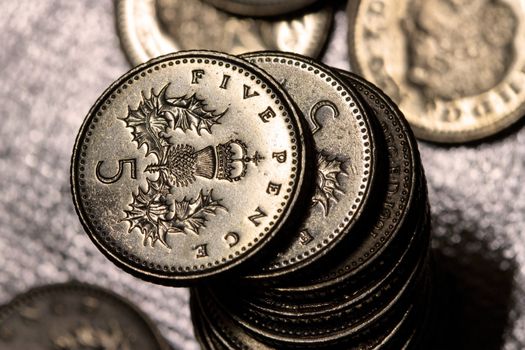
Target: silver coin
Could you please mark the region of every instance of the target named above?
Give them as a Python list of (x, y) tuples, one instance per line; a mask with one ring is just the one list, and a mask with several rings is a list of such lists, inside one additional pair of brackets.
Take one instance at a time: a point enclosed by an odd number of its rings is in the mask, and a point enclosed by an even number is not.
[(251, 273), (251, 278), (266, 278), (280, 276), (306, 267), (326, 254), (349, 233), (364, 210), (369, 199), (377, 161), (375, 138), (366, 111), (355, 93), (330, 69), (314, 62), (308, 58), (289, 53), (269, 52), (258, 52), (240, 56), (271, 73), (284, 87), (297, 104), (310, 128), (315, 144), (317, 165), (315, 190), (308, 210), (298, 231), (290, 234), (290, 244), (282, 247), (274, 252), (267, 263), (259, 270)]
[(305, 161), (303, 133), (296, 112), (286, 94), (262, 70), (234, 56), (206, 51), (187, 51), (164, 56), (131, 70), (106, 90), (87, 116), (80, 130), (74, 150), (71, 180), (75, 206), (88, 235), (106, 256), (129, 272), (160, 283), (186, 283), (228, 270), (255, 254), (282, 228), (297, 201), (303, 178)]
[(261, 50), (277, 50), (298, 53), (314, 57), (318, 55), (324, 46), (333, 18), (333, 8), (329, 5), (324, 5), (290, 17), (268, 20), (231, 16), (200, 0), (119, 0), (117, 4), (117, 23), (123, 49), (134, 66), (164, 54), (181, 50), (202, 49), (213, 50), (235, 54)]

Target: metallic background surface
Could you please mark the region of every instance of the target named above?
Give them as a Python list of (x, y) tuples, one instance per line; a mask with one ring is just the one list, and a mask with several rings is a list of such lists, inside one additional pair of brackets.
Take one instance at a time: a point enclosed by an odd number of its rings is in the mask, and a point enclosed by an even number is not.
[[(82, 121), (91, 106), (109, 84), (131, 68), (120, 46), (116, 30), (113, 1), (109, 0), (4, 1), (0, 5), (0, 302), (5, 303), (17, 294), (37, 285), (76, 279), (112, 289), (138, 304), (158, 325), (175, 349), (197, 349), (190, 321), (187, 290), (163, 287), (141, 281), (119, 270), (100, 253), (83, 231), (72, 204), (69, 185), (70, 158), (74, 141)], [(525, 128), (518, 126), (498, 137), (473, 145), (447, 147), (419, 142), (429, 186), (437, 264), (445, 277), (444, 282), (436, 287), (437, 293), (447, 293), (449, 300), (444, 308), (445, 316), (438, 332), (446, 349), (524, 349), (525, 342)], [(336, 15), (335, 25), (323, 61), (341, 68), (347, 68), (346, 17), (342, 6)]]

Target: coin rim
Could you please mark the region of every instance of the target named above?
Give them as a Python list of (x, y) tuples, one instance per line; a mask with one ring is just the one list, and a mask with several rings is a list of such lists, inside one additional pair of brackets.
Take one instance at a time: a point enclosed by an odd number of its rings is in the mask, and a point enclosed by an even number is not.
[[(169, 54), (153, 59), (138, 66), (125, 73), (107, 88), (97, 100), (84, 119), (76, 138), (71, 158), (70, 177), (71, 192), (75, 210), (86, 233), (102, 253), (117, 266), (139, 278), (159, 284), (174, 285), (184, 285), (226, 272), (252, 258), (288, 224), (298, 205), (296, 205), (304, 190), (305, 174), (308, 151), (305, 146), (304, 127), (293, 102), (284, 89), (266, 72), (244, 60), (228, 54), (206, 50), (189, 50)], [(151, 268), (147, 263), (145, 267), (139, 264), (142, 262), (131, 261), (130, 256), (124, 257), (113, 249), (112, 251), (98, 234), (93, 233), (84, 211), (78, 187), (78, 171), (82, 142), (88, 128), (96, 114), (116, 89), (136, 74), (158, 65), (165, 61), (178, 59), (182, 60), (187, 58), (189, 60), (198, 58), (223, 61), (239, 67), (256, 75), (267, 85), (286, 108), (290, 120), (289, 124), (295, 134), (297, 159), (295, 177), (290, 179), (292, 190), (279, 218), (275, 220), (273, 225), (262, 238), (256, 235), (257, 242), (253, 239), (252, 246), (243, 253), (236, 255), (219, 265), (205, 268), (204, 272), (200, 270), (178, 271), (164, 270)]]
[[(322, 78), (321, 74), (325, 75), (344, 90), (352, 100), (359, 112), (361, 119), (355, 121), (358, 123), (362, 121), (364, 125), (360, 127), (366, 129), (365, 138), (359, 137), (362, 148), (360, 160), (370, 167), (363, 166), (364, 170), (368, 171), (368, 175), (363, 175), (360, 180), (362, 185), (365, 177), (364, 189), (359, 188), (363, 193), (362, 197), (357, 196), (352, 203), (356, 205), (355, 209), (346, 210), (345, 218), (336, 227), (337, 233), (332, 232), (334, 238), (327, 237), (328, 243), (320, 242), (315, 246), (316, 252), (308, 251), (308, 255), (296, 254), (285, 263), (279, 261), (279, 268), (265, 268), (274, 265), (272, 256), (270, 264), (265, 264), (264, 271), (252, 272), (244, 277), (248, 279), (265, 279), (278, 277), (307, 268), (312, 263), (324, 256), (349, 234), (350, 228), (354, 227), (361, 217), (370, 199), (371, 191), (377, 172), (378, 150), (376, 142), (376, 132), (372, 125), (368, 112), (360, 96), (330, 67), (305, 56), (289, 52), (269, 51), (256, 51), (238, 56), (257, 65), (257, 60), (279, 60), (279, 65), (283, 64), (282, 60), (286, 60), (283, 65), (288, 66), (294, 61), (293, 66), (300, 66), (301, 70), (309, 66), (313, 68), (310, 74), (314, 74), (314, 70), (319, 70), (316, 76), (326, 82), (326, 78)], [(307, 123), (306, 117), (301, 116), (302, 122)], [(369, 161), (365, 161), (365, 157), (370, 157)], [(347, 118), (355, 118), (353, 114)], [(297, 256), (304, 256), (298, 260)], [(309, 126), (304, 127), (310, 131)], [(356, 204), (356, 198), (360, 199)], [(369, 142), (369, 146), (364, 145)], [(350, 216), (349, 212), (354, 212)], [(323, 245), (319, 249), (318, 245)]]
[(16, 296), (6, 304), (0, 307), (0, 324), (13, 313), (17, 311), (19, 307), (38, 298), (48, 295), (52, 295), (56, 293), (72, 293), (80, 291), (84, 291), (90, 294), (93, 294), (102, 298), (115, 300), (136, 314), (146, 324), (156, 340), (160, 350), (170, 350), (171, 348), (166, 340), (162, 335), (159, 329), (146, 313), (141, 310), (138, 306), (126, 298), (108, 289), (99, 286), (77, 281), (44, 285), (34, 287)]

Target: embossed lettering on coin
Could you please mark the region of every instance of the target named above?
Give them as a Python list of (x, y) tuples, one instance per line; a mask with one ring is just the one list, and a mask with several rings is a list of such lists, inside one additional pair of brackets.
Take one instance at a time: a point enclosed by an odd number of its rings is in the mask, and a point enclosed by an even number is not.
[(162, 58), (130, 72), (111, 87), (87, 117), (76, 143), (72, 179), (77, 208), (87, 231), (102, 251), (118, 263), (150, 277), (168, 280), (190, 280), (220, 271), (238, 263), (258, 250), (268, 238), (274, 235), (290, 212), (302, 180), (303, 156), (301, 135), (294, 112), (282, 91), (268, 80), (268, 76), (257, 68), (231, 56), (197, 51)]

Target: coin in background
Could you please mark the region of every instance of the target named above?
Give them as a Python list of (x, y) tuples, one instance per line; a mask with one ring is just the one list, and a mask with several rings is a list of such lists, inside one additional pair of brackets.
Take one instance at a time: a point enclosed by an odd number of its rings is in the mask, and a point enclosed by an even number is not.
[(0, 308), (0, 349), (5, 350), (19, 349), (30, 350), (38, 350), (45, 348), (61, 350), (82, 349), (123, 350), (167, 350), (169, 347), (149, 318), (136, 307), (116, 294), (97, 287), (78, 283), (66, 283), (35, 288), (17, 297), (7, 305)]
[(314, 57), (318, 55), (324, 46), (333, 18), (333, 8), (328, 5), (314, 7), (285, 19), (255, 19), (234, 16), (223, 12), (199, 0), (184, 1), (180, 0), (119, 0), (117, 6), (117, 19), (119, 33), (123, 47), (132, 64), (137, 65), (161, 55), (181, 50), (196, 49), (205, 49), (221, 51), (236, 54), (252, 51), (272, 49), (299, 53)]
[(77, 138), (73, 153), (71, 180), (75, 206), (86, 231), (97, 247), (118, 265), (143, 278), (161, 283), (182, 284), (225, 271), (239, 264), (258, 251), (282, 228), (297, 201), (302, 182), (305, 158), (303, 134), (295, 109), (282, 88), (276, 85), (264, 71), (239, 58), (209, 51), (188, 51), (161, 57), (130, 71), (109, 87), (88, 114)]
[(314, 3), (317, 0), (204, 0), (211, 4), (212, 4), (218, 8), (235, 14), (251, 16), (272, 16), (281, 15), (298, 10)]
[(439, 142), (467, 142), (494, 134), (518, 120), (525, 113), (525, 52), (522, 48), (525, 37), (525, 28), (522, 24), (525, 14), (525, 9), (519, 0), (494, 1), (404, 0), (389, 1), (379, 0), (365, 0), (360, 2), (350, 1), (348, 9), (351, 64), (365, 77), (383, 89), (397, 103), (406, 116), (418, 137)]

